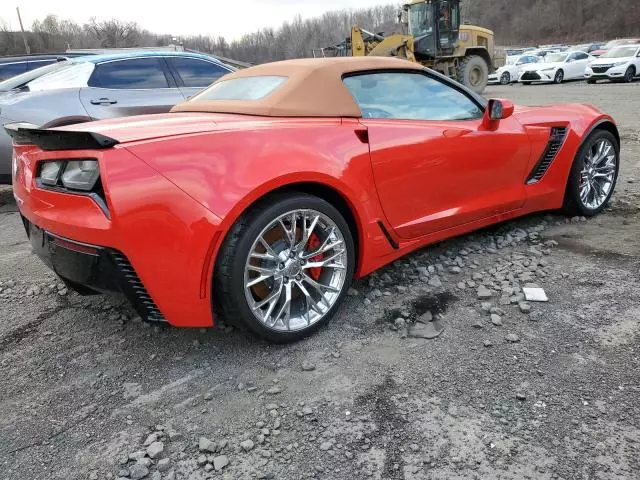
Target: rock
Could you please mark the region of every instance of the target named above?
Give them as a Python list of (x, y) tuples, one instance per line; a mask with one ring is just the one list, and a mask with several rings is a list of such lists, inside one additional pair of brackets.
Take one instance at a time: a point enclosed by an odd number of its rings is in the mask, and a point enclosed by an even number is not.
[(320, 450), (325, 451), (331, 449), (332, 445), (332, 443), (327, 441), (326, 442), (322, 442), (320, 446)]
[(354, 297), (359, 295), (359, 291), (353, 288), (349, 288), (347, 294), (348, 296), (352, 296)]
[(255, 445), (253, 441), (249, 439), (246, 440), (240, 443), (240, 445), (244, 451), (248, 452), (249, 451), (253, 449)]
[(137, 480), (141, 479), (145, 477), (149, 474), (149, 469), (145, 466), (138, 463), (132, 465), (129, 470), (130, 478), (133, 480)]
[(416, 338), (433, 339), (441, 335), (444, 330), (444, 326), (438, 321), (433, 321), (426, 323), (416, 323), (410, 327), (408, 332), (409, 336)]
[(364, 298), (363, 302), (365, 306), (367, 306), (371, 305), (372, 302), (368, 298)]
[(520, 302), (518, 305), (521, 312), (527, 314), (528, 314), (531, 312), (532, 308), (530, 304), (526, 302)]
[(427, 311), (421, 315), (416, 321), (417, 322), (425, 324), (429, 323), (433, 321), (433, 316), (431, 311)]
[(163, 472), (168, 471), (170, 467), (171, 461), (169, 458), (164, 458), (160, 460), (159, 460), (157, 464), (157, 467), (158, 471)]
[(484, 341), (483, 344), (486, 348), (489, 348), (493, 346), (493, 343), (489, 340), (488, 339)]
[(267, 404), (265, 408), (270, 411), (273, 410), (277, 410), (279, 408), (277, 404), (273, 403), (269, 403), (271, 404)]
[(472, 328), (480, 329), (484, 328), (484, 326), (482, 322), (480, 321), (476, 321), (472, 326), (474, 327)]
[(264, 392), (270, 395), (275, 395), (280, 393), (283, 391), (278, 387), (272, 387)]
[(493, 307), (490, 309), (490, 313), (492, 314), (496, 314), (502, 316), (506, 315), (506, 311), (498, 307)]
[(486, 313), (488, 313), (491, 311), (492, 305), (490, 302), (482, 302), (481, 305), (481, 310)]
[(440, 288), (442, 287), (442, 283), (440, 279), (437, 275), (435, 275), (431, 277), (428, 282), (428, 285), (435, 288)]
[(480, 285), (477, 290), (477, 295), (478, 299), (486, 299), (491, 298), (493, 294), (492, 291), (483, 285)]
[(316, 369), (316, 365), (311, 362), (307, 361), (303, 361), (301, 367), (302, 371), (312, 371)]
[(400, 317), (400, 318), (395, 319), (394, 324), (396, 328), (401, 329), (405, 327), (406, 326), (406, 322), (405, 319)]
[(516, 399), (520, 401), (526, 401), (527, 398), (525, 394), (521, 392), (517, 392), (519, 393), (516, 393)]
[(302, 411), (303, 415), (308, 416), (306, 415), (311, 415), (313, 414), (313, 410), (309, 407), (307, 406), (302, 409)]
[(215, 471), (220, 471), (225, 468), (229, 464), (229, 460), (227, 456), (225, 455), (220, 455), (213, 458), (213, 464)]
[(516, 343), (520, 342), (520, 337), (517, 335), (512, 333), (510, 334), (509, 334), (505, 337), (508, 342), (512, 343)]
[(207, 463), (207, 456), (203, 454), (202, 454), (197, 457), (197, 461), (196, 459), (198, 465), (203, 466)]
[(167, 434), (169, 438), (169, 440), (173, 442), (183, 440), (184, 436), (179, 432), (173, 429), (167, 429)]
[(156, 471), (151, 474), (150, 480), (162, 480), (162, 474), (158, 471)]
[(502, 321), (500, 315), (494, 313), (492, 314), (491, 315), (491, 321), (493, 325), (498, 326), (502, 326)]
[(143, 446), (147, 447), (158, 440), (158, 433), (153, 433), (149, 435), (148, 435), (146, 439), (143, 444)]
[(452, 266), (449, 270), (450, 273), (455, 274), (460, 274), (462, 270), (461, 269), (459, 266)]
[(200, 437), (199, 444), (199, 450), (202, 451), (206, 452), (215, 453), (216, 447), (216, 443), (210, 440), (205, 437)]
[(163, 442), (156, 441), (147, 447), (147, 454), (150, 458), (154, 459), (158, 457), (162, 454), (164, 450), (164, 446)]
[(213, 394), (211, 392), (207, 392), (203, 397), (205, 401), (209, 401), (213, 399)]

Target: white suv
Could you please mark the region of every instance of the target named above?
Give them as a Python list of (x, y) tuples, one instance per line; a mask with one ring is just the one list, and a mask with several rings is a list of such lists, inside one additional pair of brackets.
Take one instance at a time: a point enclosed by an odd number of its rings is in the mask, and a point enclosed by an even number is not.
[(632, 82), (635, 77), (640, 75), (640, 45), (626, 45), (611, 49), (590, 64), (585, 73), (585, 77), (588, 83), (596, 83), (597, 80), (606, 79), (616, 81)]

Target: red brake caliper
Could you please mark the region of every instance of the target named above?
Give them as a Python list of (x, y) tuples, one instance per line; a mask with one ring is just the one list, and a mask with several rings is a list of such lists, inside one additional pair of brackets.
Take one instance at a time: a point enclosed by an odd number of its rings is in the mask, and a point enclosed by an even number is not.
[[(312, 251), (318, 248), (322, 243), (317, 235), (318, 234), (313, 233), (310, 237), (308, 243), (308, 249)], [(310, 275), (314, 280), (318, 281), (321, 275), (322, 267), (314, 267), (309, 269)], [(323, 257), (321, 253), (309, 259), (313, 262), (321, 261)]]

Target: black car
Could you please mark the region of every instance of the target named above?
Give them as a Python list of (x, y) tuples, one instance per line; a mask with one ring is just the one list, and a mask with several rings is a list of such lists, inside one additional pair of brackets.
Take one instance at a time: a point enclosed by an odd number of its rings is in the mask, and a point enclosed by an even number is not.
[(58, 54), (41, 54), (21, 56), (16, 56), (0, 57), (0, 81), (46, 65), (52, 64), (79, 55), (66, 53)]

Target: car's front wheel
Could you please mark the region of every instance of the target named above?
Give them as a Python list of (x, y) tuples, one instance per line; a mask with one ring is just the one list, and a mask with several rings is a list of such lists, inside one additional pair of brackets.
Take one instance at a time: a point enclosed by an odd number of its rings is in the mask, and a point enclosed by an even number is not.
[(554, 79), (554, 83), (556, 84), (560, 84), (563, 83), (564, 79), (564, 74), (563, 70), (558, 70), (555, 75)]
[(620, 154), (619, 145), (616, 138), (611, 132), (604, 130), (597, 130), (587, 138), (577, 153), (571, 170), (565, 194), (564, 209), (570, 215), (594, 216), (604, 209), (612, 196), (618, 178)]
[(511, 83), (511, 79), (510, 74), (509, 72), (504, 72), (501, 76), (500, 81), (501, 85), (507, 85)]
[(632, 83), (636, 74), (635, 68), (631, 65), (626, 71), (624, 77), (624, 82), (627, 83)]
[(342, 301), (351, 282), (355, 264), (354, 242), (348, 225), (341, 213), (327, 201), (311, 195), (297, 193), (274, 196), (242, 216), (231, 229), (221, 248), (214, 274), (214, 297), (225, 322), (248, 328), (261, 337), (274, 342), (284, 343), (298, 340), (310, 334), (328, 322)]

